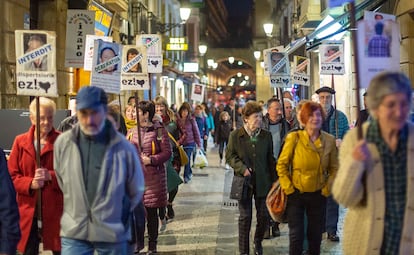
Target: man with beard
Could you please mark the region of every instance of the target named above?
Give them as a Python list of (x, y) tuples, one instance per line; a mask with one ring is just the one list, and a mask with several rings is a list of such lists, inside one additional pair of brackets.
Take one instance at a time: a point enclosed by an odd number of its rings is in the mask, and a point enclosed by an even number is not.
[(57, 140), (55, 144), (54, 164), (58, 183), (64, 195), (64, 208), (61, 220), (61, 232), (62, 254), (91, 254), (95, 251), (111, 254), (127, 254), (128, 245), (127, 241), (130, 237), (129, 217), (133, 209), (141, 200), (144, 188), (144, 180), (140, 161), (134, 148), (121, 133), (116, 132), (111, 123), (107, 118), (107, 97), (103, 89), (91, 85), (83, 88), (77, 93), (76, 113), (78, 117), (78, 122), (73, 129), (61, 135)]
[[(317, 95), (318, 93), (320, 104), (324, 109), (326, 113), (326, 118), (322, 126), (322, 130), (336, 137), (336, 145), (339, 149), (339, 147), (345, 134), (349, 129), (348, 120), (346, 116), (343, 112), (336, 109), (332, 106), (332, 102), (333, 96), (336, 92), (335, 90), (329, 87), (322, 87), (315, 91)], [(326, 225), (327, 239), (334, 242), (339, 242), (339, 238), (337, 235), (337, 225), (339, 214), (339, 205), (336, 203), (332, 196), (327, 197), (326, 212)]]

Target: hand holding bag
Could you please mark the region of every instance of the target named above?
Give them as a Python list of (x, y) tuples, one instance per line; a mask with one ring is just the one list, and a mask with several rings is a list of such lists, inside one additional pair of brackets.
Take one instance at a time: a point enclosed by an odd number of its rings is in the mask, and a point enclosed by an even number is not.
[(182, 166), (188, 164), (189, 160), (187, 155), (184, 149), (183, 150), (183, 146), (179, 145), (178, 143), (172, 135), (168, 131), (168, 134), (170, 138), (175, 144), (178, 150), (180, 159), (180, 162)]
[(283, 191), (280, 185), (279, 180), (277, 180), (277, 181), (273, 183), (272, 187), (269, 192), (266, 199), (266, 205), (268, 209), (270, 215), (273, 220), (280, 223), (283, 223), (287, 222), (286, 211), (287, 200), (287, 196)]
[(196, 155), (194, 161), (194, 167), (204, 168), (204, 167), (208, 166), (208, 162), (206, 157), (202, 150), (201, 149), (197, 149), (196, 151)]

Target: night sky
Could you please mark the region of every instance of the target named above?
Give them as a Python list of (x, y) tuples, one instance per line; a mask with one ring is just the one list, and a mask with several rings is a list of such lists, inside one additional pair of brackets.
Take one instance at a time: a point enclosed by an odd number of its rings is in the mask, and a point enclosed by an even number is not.
[(249, 22), (249, 17), (253, 4), (253, 0), (224, 0), (228, 13), (228, 32), (230, 33), (230, 37), (223, 46), (229, 48), (249, 48), (252, 38), (252, 33), (251, 29)]

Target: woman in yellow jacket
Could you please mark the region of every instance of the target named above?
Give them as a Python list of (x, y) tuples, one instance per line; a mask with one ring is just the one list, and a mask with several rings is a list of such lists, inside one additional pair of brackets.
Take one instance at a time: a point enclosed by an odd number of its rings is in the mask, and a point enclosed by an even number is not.
[(279, 176), (280, 185), (288, 197), (286, 212), (287, 214), (289, 230), (289, 255), (301, 255), (303, 251), (304, 229), (304, 218), (305, 212), (308, 219), (307, 236), (309, 244), (309, 254), (320, 254), (320, 246), (322, 238), (322, 233), (324, 225), (324, 215), (326, 203), (326, 198), (330, 193), (330, 187), (338, 167), (337, 151), (334, 137), (321, 129), (325, 114), (322, 108), (318, 103), (312, 102), (306, 102), (302, 107), (300, 113), (300, 119), (304, 126), (304, 130), (295, 131), (288, 134), (278, 160), (276, 169)]

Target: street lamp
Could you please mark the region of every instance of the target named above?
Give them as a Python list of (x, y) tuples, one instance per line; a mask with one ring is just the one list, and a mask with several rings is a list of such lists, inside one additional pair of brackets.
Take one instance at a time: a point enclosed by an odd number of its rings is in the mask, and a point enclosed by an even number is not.
[(158, 30), (160, 33), (164, 33), (169, 31), (174, 28), (186, 23), (187, 19), (188, 20), (191, 13), (191, 9), (189, 8), (180, 8), (180, 14), (181, 22), (179, 23), (164, 23), (158, 22), (156, 23)]
[(198, 48), (199, 48), (199, 52), (200, 56), (204, 56), (206, 54), (208, 47), (207, 45), (199, 45)]
[(263, 24), (263, 27), (267, 37), (272, 37), (273, 28), (273, 24), (271, 23), (267, 23)]
[(261, 56), (261, 52), (259, 51), (254, 51), (254, 56), (257, 61), (259, 60)]

